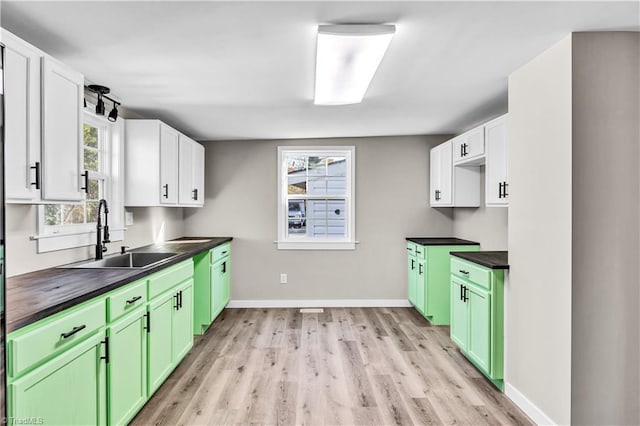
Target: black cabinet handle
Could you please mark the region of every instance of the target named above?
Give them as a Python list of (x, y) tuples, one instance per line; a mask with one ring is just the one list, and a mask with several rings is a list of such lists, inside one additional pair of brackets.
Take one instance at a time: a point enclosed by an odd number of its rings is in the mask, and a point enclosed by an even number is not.
[(463, 301), (464, 287), (465, 286), (460, 285), (460, 293), (459, 300)]
[(109, 364), (109, 338), (110, 337), (106, 336), (104, 341), (100, 342), (105, 344), (105, 355), (99, 358), (105, 360), (105, 363)]
[(503, 182), (503, 198), (507, 198), (508, 195), (507, 190), (508, 184), (507, 182)]
[(137, 296), (127, 300), (126, 299), (126, 304), (132, 304), (141, 299), (143, 297), (141, 296)]
[(40, 177), (40, 162), (35, 162), (35, 165), (29, 168), (35, 170), (35, 182), (32, 182), (31, 185), (35, 185), (35, 189), (40, 189), (41, 184)]
[(177, 293), (174, 295), (175, 303), (174, 308), (175, 310), (179, 310), (179, 293)]
[(498, 197), (500, 200), (503, 196), (502, 193), (503, 183), (501, 182), (499, 182), (499, 192)]
[(463, 296), (463, 301), (465, 302), (470, 299), (469, 298), (467, 295), (467, 294), (469, 290), (465, 285), (464, 289)]
[(150, 316), (150, 312), (148, 312), (144, 315), (146, 318), (146, 327), (142, 327), (148, 332), (146, 333), (150, 333), (151, 329)]
[(80, 188), (86, 193), (88, 193), (89, 189), (89, 177), (88, 170), (84, 170), (86, 171), (80, 175), (83, 176), (84, 180), (84, 186)]
[(192, 199), (194, 200), (198, 200), (198, 189), (196, 188), (192, 190), (193, 196), (192, 194)]
[(423, 268), (423, 264), (420, 263), (418, 266), (419, 266), (419, 274), (421, 275), (423, 273), (422, 268)]
[(463, 144), (464, 148), (464, 156), (467, 156), (468, 154), (467, 147), (468, 149), (468, 144), (466, 143)]
[(183, 292), (181, 289), (179, 292), (179, 297), (178, 299), (179, 303), (179, 307), (181, 310), (183, 303), (182, 305), (183, 297), (182, 299), (183, 293)]
[(77, 333), (86, 328), (86, 325), (82, 324), (84, 325), (74, 327), (71, 331), (65, 333), (61, 333), (61, 337), (64, 339), (68, 338), (72, 336)]
[(224, 263), (223, 261), (222, 268), (222, 273), (226, 273), (227, 271), (226, 264), (226, 260)]
[(459, 272), (465, 275), (467, 275), (470, 273), (467, 271), (463, 270), (459, 270)]
[(415, 261), (413, 258), (411, 261), (411, 270), (414, 270), (415, 268)]
[(460, 156), (463, 157), (464, 155), (464, 144), (461, 144), (460, 147)]
[(166, 184), (164, 186), (163, 184), (164, 192), (163, 197), (166, 198), (168, 198), (168, 186), (170, 185)]

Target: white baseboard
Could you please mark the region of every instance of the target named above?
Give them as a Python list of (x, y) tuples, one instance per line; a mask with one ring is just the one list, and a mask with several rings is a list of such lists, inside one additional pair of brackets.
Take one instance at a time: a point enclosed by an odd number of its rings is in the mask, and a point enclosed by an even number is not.
[(340, 299), (318, 300), (288, 300), (231, 300), (226, 307), (231, 308), (305, 308), (338, 307), (410, 307), (412, 306), (407, 299)]
[(532, 421), (538, 425), (556, 425), (556, 423), (547, 416), (544, 412), (528, 399), (517, 389), (508, 383), (505, 383), (505, 388), (504, 392), (506, 396), (514, 402), (524, 413), (530, 417)]

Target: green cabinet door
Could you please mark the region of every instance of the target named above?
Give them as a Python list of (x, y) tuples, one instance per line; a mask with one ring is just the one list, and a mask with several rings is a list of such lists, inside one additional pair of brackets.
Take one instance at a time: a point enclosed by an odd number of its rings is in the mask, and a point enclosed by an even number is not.
[(211, 322), (215, 319), (222, 310), (224, 306), (224, 285), (223, 262), (217, 262), (212, 265), (211, 270), (212, 301), (211, 306)]
[(176, 366), (191, 348), (193, 344), (192, 323), (193, 287), (193, 280), (188, 280), (186, 283), (181, 285), (175, 290), (178, 294), (178, 300), (179, 302), (173, 311), (172, 328), (172, 341), (173, 362)]
[(475, 287), (467, 288), (469, 324), (467, 351), (470, 358), (481, 368), (490, 373), (490, 298), (488, 293)]
[(408, 278), (408, 299), (415, 307), (417, 304), (416, 282), (417, 278), (417, 262), (415, 256), (408, 256), (408, 272), (407, 270)]
[(230, 299), (230, 258), (228, 258), (224, 261), (222, 270), (223, 278), (223, 298), (222, 309), (226, 306)]
[(148, 344), (148, 375), (147, 382), (148, 396), (150, 397), (164, 381), (173, 369), (172, 352), (172, 320), (174, 307), (177, 301), (176, 294), (174, 291), (170, 291), (152, 301), (149, 305), (150, 325), (150, 329), (147, 334)]
[(416, 259), (417, 269), (415, 275), (415, 295), (416, 293), (415, 302), (415, 306), (424, 316), (426, 305), (426, 260)]
[(146, 309), (142, 307), (109, 326), (108, 330), (110, 350), (110, 358), (108, 366), (109, 389), (110, 389), (108, 402), (109, 412), (109, 425), (126, 425), (134, 417), (137, 412), (145, 403), (147, 399), (147, 383), (146, 379), (147, 367)]
[(8, 418), (22, 419), (37, 418), (47, 425), (105, 425), (107, 408), (106, 391), (106, 373), (105, 362), (102, 358), (105, 352), (104, 331), (91, 337), (57, 356), (28, 374), (10, 384), (8, 390)]
[(463, 293), (464, 289), (463, 285), (455, 280), (451, 280), (451, 315), (450, 332), (451, 340), (462, 349), (465, 350), (467, 346), (468, 333), (468, 311), (467, 304), (464, 300)]

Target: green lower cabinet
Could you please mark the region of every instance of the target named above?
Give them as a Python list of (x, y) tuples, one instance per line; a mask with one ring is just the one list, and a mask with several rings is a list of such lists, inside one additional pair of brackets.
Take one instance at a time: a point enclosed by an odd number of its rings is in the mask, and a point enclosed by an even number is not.
[(92, 336), (8, 385), (8, 407), (9, 423), (14, 424), (12, 419), (21, 420), (33, 418), (47, 425), (107, 425), (107, 398), (105, 350), (104, 328), (101, 333)]
[(451, 287), (451, 313), (450, 336), (453, 342), (461, 348), (466, 348), (468, 336), (468, 309), (463, 297), (464, 285), (452, 278)]
[(168, 292), (152, 301), (149, 305), (150, 324), (149, 331), (147, 335), (148, 343), (148, 396), (150, 397), (166, 379), (173, 369), (172, 354), (172, 326), (173, 310), (175, 309), (176, 297), (175, 292)]
[(147, 400), (147, 339), (146, 324), (147, 312), (144, 306), (108, 327), (110, 357), (108, 367), (108, 383), (111, 390), (108, 403), (109, 411), (109, 425), (126, 425), (132, 419)]
[(194, 300), (194, 307), (193, 330), (194, 334), (202, 334), (222, 311), (230, 299), (230, 245), (228, 243), (210, 250), (210, 252), (195, 257), (194, 280), (193, 290)]
[[(452, 265), (450, 282), (451, 316), (450, 335), (451, 339), (461, 350), (464, 355), (499, 389), (503, 391), (503, 376), (504, 340), (503, 310), (504, 271), (486, 268), (471, 262), (465, 262), (457, 257), (455, 269)], [(475, 282), (468, 278), (470, 269), (481, 272), (482, 282)]]
[(189, 280), (185, 283), (175, 289), (178, 295), (178, 306), (173, 310), (172, 327), (172, 361), (175, 366), (181, 361), (193, 345), (193, 335), (192, 331), (193, 325), (192, 305), (193, 303), (193, 280)]
[(450, 251), (479, 251), (479, 245), (448, 246), (440, 245), (423, 246), (409, 241), (407, 245), (408, 261), (408, 298), (411, 304), (428, 320), (435, 325), (449, 325), (451, 313), (450, 298)]
[(412, 305), (417, 306), (417, 293), (416, 289), (417, 275), (417, 264), (415, 255), (409, 254), (407, 259), (408, 261), (408, 299)]

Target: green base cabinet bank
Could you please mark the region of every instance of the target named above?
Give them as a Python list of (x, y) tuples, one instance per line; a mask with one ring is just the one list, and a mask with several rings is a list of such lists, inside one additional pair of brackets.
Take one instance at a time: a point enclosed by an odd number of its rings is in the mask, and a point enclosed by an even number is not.
[[(212, 288), (214, 293), (207, 299), (214, 304), (208, 309), (206, 326), (222, 311), (229, 298), (230, 243), (225, 243), (116, 289), (11, 332), (7, 337), (7, 408), (9, 418), (30, 419), (52, 425), (127, 425), (182, 360), (193, 346), (194, 329), (202, 331), (205, 327), (196, 321), (196, 308), (199, 301), (194, 295), (203, 288)], [(208, 274), (199, 275), (198, 267), (207, 264)]]
[(196, 284), (194, 290), (195, 297), (194, 302), (194, 334), (198, 335), (203, 333), (222, 311), (229, 301), (230, 297), (230, 274), (231, 262), (230, 258), (231, 250), (231, 243), (225, 243), (206, 252), (194, 257)]
[(499, 389), (503, 391), (504, 331), (504, 298), (504, 270), (508, 268), (506, 252), (453, 252), (451, 258), (451, 274), (450, 279), (451, 319), (450, 338), (460, 349), (463, 354)]
[(456, 238), (446, 238), (436, 237), (428, 238), (412, 237), (407, 239), (408, 300), (425, 318), (435, 325), (448, 325), (450, 321), (450, 292), (449, 288), (450, 276), (450, 251), (479, 251), (479, 244), (475, 242)]

